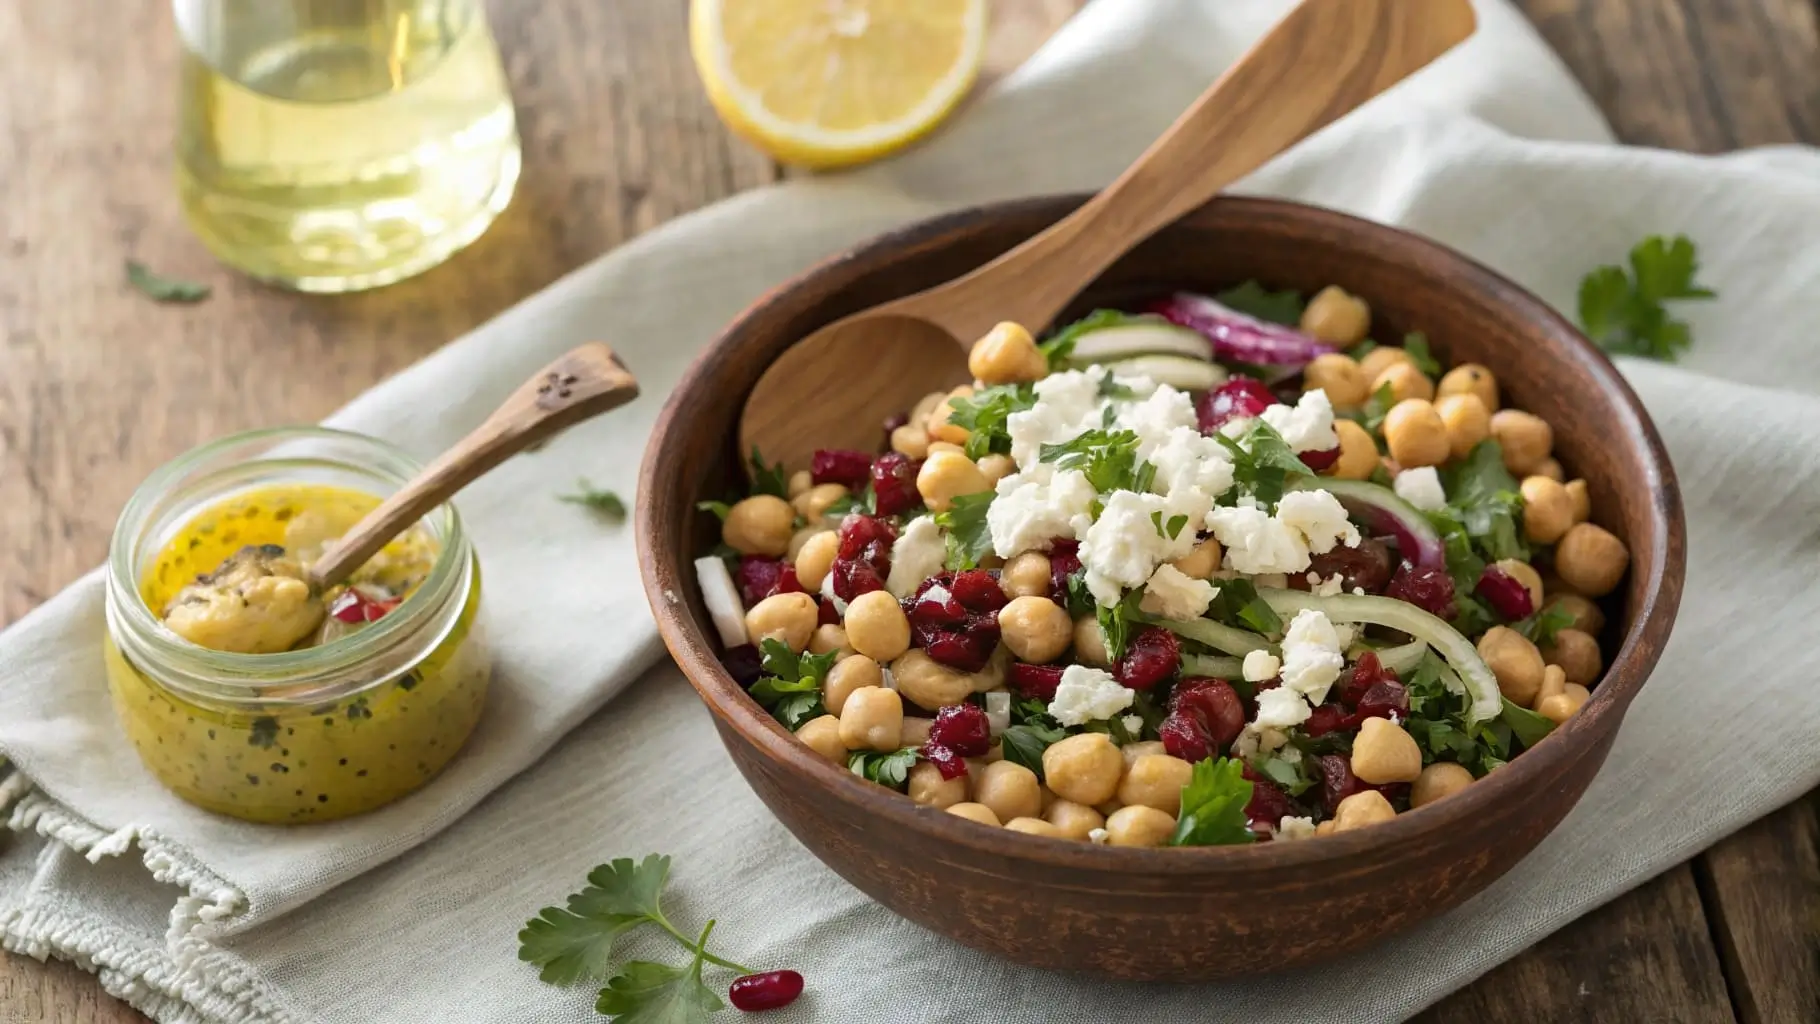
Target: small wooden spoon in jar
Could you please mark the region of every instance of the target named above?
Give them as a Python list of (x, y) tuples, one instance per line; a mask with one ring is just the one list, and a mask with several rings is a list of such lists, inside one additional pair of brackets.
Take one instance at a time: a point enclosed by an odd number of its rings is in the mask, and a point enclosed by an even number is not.
[(1469, 0), (1305, 0), (1210, 87), (1123, 175), (1069, 216), (966, 276), (844, 318), (821, 328), (784, 352), (757, 382), (745, 405), (739, 428), (741, 452), (760, 450), (769, 461), (804, 469), (816, 448), (874, 450), (883, 417), (910, 409), (923, 395), (967, 381), (967, 351), (998, 322), (1011, 321), (1041, 332), (1076, 295), (1130, 249), (1289, 147), (1402, 80), (1469, 36), (1476, 24)]

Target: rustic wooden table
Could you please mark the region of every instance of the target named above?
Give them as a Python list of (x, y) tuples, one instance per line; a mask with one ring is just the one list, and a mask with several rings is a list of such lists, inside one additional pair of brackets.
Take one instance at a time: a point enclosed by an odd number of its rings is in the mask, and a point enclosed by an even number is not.
[[(108, 19), (89, 17), (81, 4), (0, 4), (0, 136), (12, 142), (0, 171), (0, 407), (0, 624), (17, 618), (101, 560), (116, 513), (135, 484), (160, 463), (198, 442), (249, 427), (316, 420), (371, 384), (628, 238), (699, 206), (779, 178), (780, 169), (726, 133), (705, 102), (686, 56), (685, 0), (494, 2), (490, 6), (521, 114), (527, 169), (512, 207), (480, 242), (437, 271), (373, 294), (313, 298), (261, 287), (216, 267), (183, 227), (169, 175), (175, 53), (167, 3), (111, 4)], [(1810, 795), (1557, 933), (1426, 1013), (1423, 1021), (1820, 1021), (1820, 795)], [(1629, 142), (1705, 152), (1769, 143), (1820, 142), (1820, 10), (1815, 0), (1519, 0)], [(143, 1021), (74, 967), (0, 956), (0, 1021), (82, 1023)], [(1026, 55), (1083, 0), (999, 0), (990, 65), (1001, 72)], [(216, 285), (213, 299), (195, 307), (154, 307), (124, 285), (120, 266), (125, 256)]]

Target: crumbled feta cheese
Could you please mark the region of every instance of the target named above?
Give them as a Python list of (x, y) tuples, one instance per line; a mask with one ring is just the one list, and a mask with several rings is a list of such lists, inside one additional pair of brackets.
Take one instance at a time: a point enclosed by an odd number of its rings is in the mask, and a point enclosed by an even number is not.
[(1158, 567), (1146, 584), (1140, 608), (1144, 613), (1166, 619), (1182, 620), (1201, 618), (1219, 591), (1208, 582), (1188, 576), (1169, 563)]
[(1141, 715), (1133, 714), (1121, 717), (1121, 723), (1129, 734), (1135, 737), (1140, 736), (1144, 725), (1144, 720)]
[(1318, 573), (1310, 573), (1311, 581), (1311, 592), (1319, 596), (1338, 596), (1344, 592), (1344, 576), (1340, 573), (1336, 573), (1325, 580), (1321, 580)]
[(996, 485), (996, 496), (987, 511), (987, 523), (995, 553), (1002, 558), (1009, 558), (1026, 551), (1043, 548), (1059, 536), (1082, 540), (1093, 522), (1091, 509), (1097, 492), (1079, 470), (1058, 471), (1053, 464), (1039, 463), (1022, 472), (1005, 477)]
[(1103, 828), (1094, 828), (1089, 831), (1088, 838), (1091, 843), (1098, 845), (1105, 845), (1109, 840), (1109, 832)]
[(834, 583), (834, 575), (831, 571), (824, 578), (819, 594), (831, 602), (837, 613), (844, 615), (848, 604), (836, 594)]
[(1275, 838), (1279, 840), (1297, 840), (1313, 838), (1316, 834), (1316, 827), (1312, 817), (1292, 816), (1284, 816), (1275, 827)]
[(1431, 466), (1403, 469), (1392, 482), (1396, 494), (1413, 506), (1422, 511), (1437, 511), (1445, 507), (1447, 499), (1436, 469)]
[(1324, 390), (1318, 388), (1304, 393), (1294, 407), (1281, 404), (1271, 405), (1259, 417), (1277, 431), (1294, 452), (1326, 452), (1338, 447), (1339, 439), (1333, 425), (1333, 407)]
[(1233, 482), (1233, 467), (1229, 451), (1214, 438), (1205, 436), (1191, 426), (1172, 430), (1146, 457), (1156, 469), (1153, 489), (1171, 499), (1171, 514), (1187, 514), (1191, 523), (1200, 523), (1218, 497), (1231, 489)]
[(1117, 490), (1106, 501), (1100, 516), (1081, 538), (1079, 557), (1086, 570), (1085, 583), (1098, 604), (1113, 605), (1119, 601), (1123, 590), (1143, 586), (1161, 562), (1176, 556), (1177, 543), (1159, 533), (1153, 517), (1165, 511), (1165, 501), (1160, 496)]
[(1305, 571), (1311, 559), (1305, 536), (1263, 509), (1249, 505), (1215, 508), (1207, 515), (1207, 525), (1224, 547), (1226, 566), (1248, 575)]
[[(1195, 432), (1197, 418), (1192, 397), (1168, 385), (1154, 386), (1154, 390), (1145, 399), (1126, 403), (1117, 416), (1117, 425), (1136, 434), (1139, 441), (1137, 457), (1142, 460), (1150, 460), (1155, 451), (1171, 438), (1175, 431), (1183, 429)], [(1130, 381), (1120, 380), (1129, 387)]]
[(911, 520), (894, 543), (891, 552), (891, 566), (886, 585), (888, 592), (901, 599), (910, 596), (924, 580), (943, 571), (946, 563), (946, 542), (941, 530), (932, 517), (925, 515)]
[(1284, 689), (1305, 697), (1308, 704), (1317, 705), (1324, 701), (1328, 691), (1344, 666), (1343, 646), (1333, 624), (1319, 611), (1305, 609), (1297, 614), (1288, 627), (1281, 648), (1283, 652), (1282, 676)]
[(1361, 541), (1358, 529), (1351, 523), (1343, 506), (1330, 492), (1323, 490), (1289, 492), (1278, 503), (1276, 518), (1301, 533), (1305, 539), (1308, 550), (1316, 554), (1327, 554), (1340, 544), (1355, 548)]
[(1352, 591), (1353, 595), (1358, 596), (1368, 596), (1368, 592), (1362, 587), (1354, 587)]
[(1256, 650), (1245, 655), (1242, 668), (1242, 675), (1246, 681), (1254, 683), (1264, 682), (1276, 678), (1281, 670), (1281, 662), (1277, 657), (1264, 650)]
[[(1286, 747), (1288, 740), (1287, 733), (1278, 728), (1263, 726), (1255, 722), (1245, 726), (1231, 748), (1231, 754), (1241, 759), (1250, 759), (1263, 754), (1269, 754)], [(1268, 693), (1277, 691), (1263, 691)]]
[(1258, 709), (1254, 724), (1262, 728), (1273, 728), (1284, 729), (1301, 723), (1309, 717), (1311, 708), (1300, 693), (1289, 688), (1286, 679), (1284, 685), (1261, 691), (1257, 694)]
[(1100, 396), (1101, 385), (1108, 373), (1103, 367), (1096, 366), (1084, 371), (1068, 371), (1049, 375), (1034, 385), (1037, 402), (1029, 409), (1014, 413), (1007, 419), (1006, 428), (1011, 440), (1011, 455), (1020, 468), (1027, 469), (1038, 464), (1043, 444), (1060, 444), (1102, 424), (1101, 411), (1104, 401)]
[(1077, 664), (1065, 667), (1054, 697), (1048, 707), (1048, 714), (1063, 726), (1079, 726), (1091, 721), (1108, 719), (1130, 707), (1135, 700), (1135, 692), (1121, 685), (1109, 672)]

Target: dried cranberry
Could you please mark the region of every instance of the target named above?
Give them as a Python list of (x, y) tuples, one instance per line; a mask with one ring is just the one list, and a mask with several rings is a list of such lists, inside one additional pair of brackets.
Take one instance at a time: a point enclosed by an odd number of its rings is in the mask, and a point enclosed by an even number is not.
[(842, 601), (850, 602), (862, 594), (885, 589), (879, 572), (871, 563), (858, 559), (837, 558), (831, 568), (834, 594)]
[(1452, 619), (1455, 613), (1453, 579), (1442, 570), (1431, 568), (1418, 568), (1410, 561), (1403, 561), (1385, 589), (1384, 595), (1410, 603), (1443, 619)]
[(728, 989), (729, 1001), (741, 1011), (763, 1011), (787, 1006), (800, 996), (804, 988), (804, 979), (798, 972), (791, 970), (779, 970), (743, 976), (734, 980)]
[(1406, 719), (1408, 715), (1409, 701), (1406, 688), (1399, 682), (1393, 680), (1374, 683), (1357, 702), (1357, 712), (1360, 719), (1376, 717)]
[(996, 578), (983, 569), (957, 573), (945, 573), (924, 581), (905, 606), (911, 625), (913, 643), (939, 663), (967, 672), (977, 672), (984, 666), (999, 643), (1001, 633), (995, 612), (1007, 602)]
[(1528, 617), (1535, 611), (1534, 602), (1528, 587), (1514, 577), (1495, 566), (1487, 566), (1476, 583), (1474, 592), (1492, 606), (1495, 611), (1506, 620), (1514, 621)]
[(989, 637), (980, 633), (937, 631), (929, 632), (915, 638), (920, 640), (922, 648), (931, 659), (946, 666), (968, 673), (977, 672), (984, 668), (997, 644), (999, 638), (995, 628)]
[(1054, 542), (1049, 553), (1051, 569), (1051, 598), (1060, 604), (1066, 605), (1068, 588), (1066, 583), (1070, 577), (1081, 569), (1081, 562), (1078, 555), (1078, 542), (1071, 539), (1062, 539)]
[(746, 556), (741, 559), (736, 575), (741, 596), (747, 607), (754, 605), (768, 597), (783, 593), (802, 592), (793, 567), (779, 560), (755, 556)]
[(1197, 716), (1207, 727), (1211, 742), (1215, 748), (1224, 748), (1234, 740), (1243, 729), (1245, 714), (1243, 703), (1232, 686), (1224, 680), (1201, 677), (1191, 677), (1180, 680), (1169, 697), (1168, 708), (1170, 712)]
[(999, 582), (989, 571), (976, 569), (956, 573), (950, 585), (955, 596), (969, 611), (995, 613), (1009, 602)]
[(1277, 403), (1276, 398), (1262, 382), (1248, 376), (1234, 375), (1218, 387), (1204, 394), (1196, 405), (1198, 428), (1204, 433), (1211, 434), (1230, 420), (1258, 416), (1268, 407)]
[(1007, 678), (1010, 686), (1023, 696), (1048, 701), (1054, 697), (1063, 673), (1063, 666), (1026, 664), (1019, 662), (1009, 665)]
[(838, 625), (842, 623), (842, 616), (835, 606), (832, 600), (824, 596), (818, 599), (818, 625)]
[(1292, 812), (1292, 805), (1287, 795), (1281, 788), (1246, 765), (1242, 772), (1243, 777), (1254, 785), (1252, 795), (1244, 810), (1252, 831), (1261, 835), (1272, 834), (1281, 819)]
[(1167, 754), (1195, 764), (1215, 754), (1210, 728), (1205, 721), (1189, 713), (1175, 712), (1166, 716), (1158, 729), (1159, 737)]
[(875, 508), (880, 515), (897, 515), (921, 505), (922, 499), (916, 487), (916, 479), (922, 463), (896, 451), (889, 451), (874, 459), (869, 470), (875, 498)]
[(1351, 731), (1357, 729), (1359, 724), (1359, 716), (1348, 713), (1344, 707), (1330, 703), (1315, 707), (1303, 724), (1303, 729), (1310, 738), (1317, 738), (1338, 731)]
[(837, 557), (851, 559), (864, 557), (869, 561), (876, 561), (877, 547), (881, 544), (888, 561), (889, 551), (896, 539), (896, 533), (891, 523), (884, 519), (855, 512), (849, 514), (842, 519), (839, 529)]
[(1180, 664), (1180, 647), (1175, 635), (1160, 627), (1144, 626), (1133, 631), (1127, 640), (1126, 649), (1114, 669), (1114, 676), (1123, 685), (1134, 690), (1147, 690), (1174, 675)]
[(1349, 758), (1343, 755), (1334, 754), (1315, 757), (1322, 778), (1321, 787), (1322, 804), (1329, 816), (1335, 813), (1339, 804), (1343, 799), (1367, 788), (1353, 773), (1350, 767)]
[(730, 675), (743, 687), (750, 687), (762, 674), (762, 658), (757, 648), (750, 643), (726, 649), (721, 656), (721, 662)]
[(945, 781), (964, 777), (969, 773), (966, 763), (960, 754), (953, 749), (932, 740), (925, 743), (920, 752), (924, 759), (935, 765)]
[(1394, 682), (1398, 679), (1397, 675), (1384, 667), (1374, 651), (1365, 651), (1341, 676), (1336, 687), (1340, 700), (1349, 708), (1356, 707), (1362, 697), (1373, 685), (1386, 681)]
[(906, 604), (905, 612), (914, 625), (935, 626), (958, 626), (966, 621), (968, 611), (951, 587), (952, 578), (946, 574), (924, 580)]
[(1344, 590), (1362, 589), (1369, 593), (1378, 593), (1391, 577), (1391, 560), (1388, 545), (1375, 538), (1365, 537), (1357, 547), (1336, 546), (1328, 552), (1312, 556), (1308, 572), (1289, 574), (1288, 582), (1291, 589), (1311, 590), (1307, 577), (1311, 572), (1324, 581), (1339, 574)]
[(1298, 456), (1301, 462), (1314, 472), (1320, 472), (1329, 468), (1339, 459), (1340, 449), (1337, 445), (1327, 450), (1301, 452)]
[(929, 742), (947, 747), (964, 757), (978, 757), (986, 754), (991, 744), (990, 726), (984, 710), (977, 705), (964, 703), (942, 707), (938, 712), (930, 729)]
[(812, 454), (811, 473), (814, 484), (836, 483), (853, 488), (863, 487), (869, 477), (873, 456), (869, 453), (852, 450), (833, 450), (821, 449)]

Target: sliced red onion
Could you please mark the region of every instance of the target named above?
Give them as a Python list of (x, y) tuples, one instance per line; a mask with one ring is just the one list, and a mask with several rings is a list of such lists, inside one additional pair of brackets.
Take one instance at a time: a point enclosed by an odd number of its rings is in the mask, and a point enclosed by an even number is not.
[(1259, 320), (1225, 306), (1210, 297), (1186, 292), (1178, 292), (1152, 304), (1146, 311), (1160, 315), (1172, 323), (1198, 332), (1210, 342), (1216, 359), (1263, 366), (1300, 368), (1318, 356), (1339, 350), (1293, 328)]

